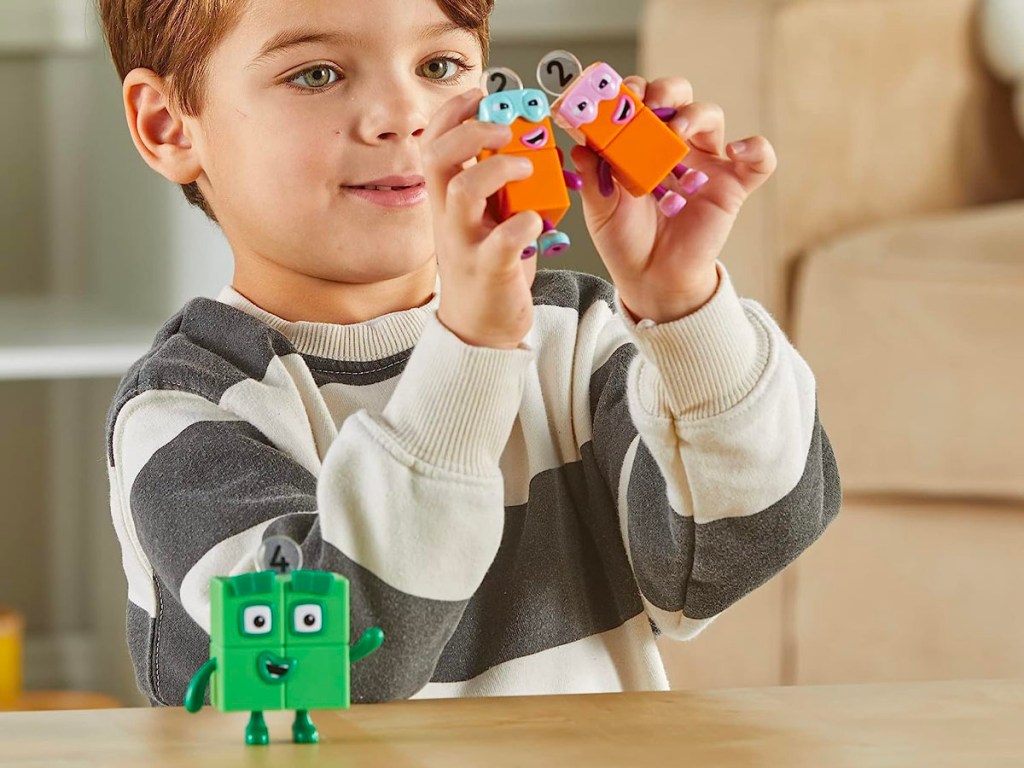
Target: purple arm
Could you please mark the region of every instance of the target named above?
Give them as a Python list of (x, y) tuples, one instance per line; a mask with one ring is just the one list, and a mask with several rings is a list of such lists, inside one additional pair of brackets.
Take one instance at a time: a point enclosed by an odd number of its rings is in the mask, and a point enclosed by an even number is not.
[(581, 176), (564, 168), (565, 161), (564, 154), (561, 149), (556, 147), (556, 150), (560, 165), (563, 165), (562, 169), (563, 179), (568, 189), (579, 192), (583, 188), (584, 184)]

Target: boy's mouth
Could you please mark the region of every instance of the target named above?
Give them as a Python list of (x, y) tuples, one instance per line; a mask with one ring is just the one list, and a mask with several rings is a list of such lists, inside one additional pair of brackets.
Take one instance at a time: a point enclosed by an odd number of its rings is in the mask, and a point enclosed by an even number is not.
[(417, 175), (402, 176), (394, 175), (371, 180), (361, 184), (348, 185), (349, 188), (378, 190), (386, 190), (405, 189), (412, 188), (424, 185), (425, 181), (424, 177)]
[(344, 186), (345, 190), (360, 198), (384, 207), (409, 207), (417, 205), (426, 200), (426, 191), (425, 180), (420, 176), (393, 176), (370, 181), (364, 184)]

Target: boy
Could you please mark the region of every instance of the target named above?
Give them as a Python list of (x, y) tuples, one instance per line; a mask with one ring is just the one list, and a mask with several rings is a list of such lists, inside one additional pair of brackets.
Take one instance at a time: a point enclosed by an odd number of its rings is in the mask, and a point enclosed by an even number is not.
[(834, 458), (817, 418), (814, 377), (763, 308), (738, 299), (717, 257), (743, 202), (774, 171), (774, 152), (760, 136), (724, 148), (722, 110), (695, 101), (685, 80), (629, 81), (649, 105), (678, 108), (672, 127), (695, 148), (688, 160), (712, 179), (675, 220), (658, 216), (653, 199), (599, 195), (594, 156), (575, 150), (588, 226), (616, 287), (582, 274), (537, 271), (521, 254), (542, 230), (538, 216), (526, 212), (497, 225), (484, 213), (487, 196), (528, 172), (506, 155), (471, 164), (481, 150), (508, 142), (508, 128), (475, 122), (490, 0), (100, 0), (106, 35), (121, 76), (128, 126), (141, 157), (220, 223), (234, 253), (234, 279), (216, 300), (194, 299), (162, 328), (150, 352), (128, 371), (107, 420), (111, 503), (129, 585), (128, 640), (141, 688), (155, 704), (180, 705), (187, 682), (207, 657), (210, 577), (253, 570), (253, 554), (264, 537), (284, 533), (301, 544), (305, 567), (334, 571), (351, 580), (352, 627), (383, 627), (387, 640), (382, 650), (352, 669), (353, 699), (667, 689), (654, 633), (690, 639), (726, 607), (770, 578), (815, 540), (839, 510), (840, 493)]

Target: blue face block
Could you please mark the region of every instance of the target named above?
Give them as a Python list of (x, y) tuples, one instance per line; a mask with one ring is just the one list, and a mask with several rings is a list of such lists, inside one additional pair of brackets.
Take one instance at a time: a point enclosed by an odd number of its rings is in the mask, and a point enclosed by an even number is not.
[(540, 122), (550, 116), (550, 107), (547, 97), (542, 91), (535, 89), (524, 89), (495, 93), (482, 100), (478, 112), (478, 121), (510, 125), (517, 119), (523, 119), (532, 122)]

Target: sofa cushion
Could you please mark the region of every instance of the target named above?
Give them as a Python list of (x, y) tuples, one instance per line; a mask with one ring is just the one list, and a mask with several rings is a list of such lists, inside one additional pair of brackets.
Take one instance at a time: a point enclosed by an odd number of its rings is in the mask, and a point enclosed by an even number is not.
[(809, 249), (841, 234), (895, 219), (1024, 196), (1024, 146), (1011, 115), (1009, 89), (993, 79), (980, 59), (975, 29), (978, 0), (647, 0), (641, 32), (641, 70), (647, 76), (681, 75), (693, 81), (696, 100), (720, 103), (725, 110), (727, 136), (731, 140), (758, 133), (770, 138), (777, 150), (780, 164), (774, 178), (747, 203), (725, 248), (725, 260), (741, 293), (758, 299), (785, 323), (791, 266)]
[(885, 225), (839, 239), (808, 254), (799, 270), (794, 299), (794, 340), (817, 376), (822, 420), (830, 434), (847, 492), (898, 492), (969, 495), (1024, 499), (1024, 200), (947, 215)]
[(1024, 506), (1017, 504), (996, 505), (988, 502), (860, 499), (848, 495), (833, 530), (794, 562), (794, 604), (795, 676), (786, 682), (801, 684), (861, 683), (906, 680), (969, 679), (1024, 676), (1024, 613), (1020, 609), (1020, 553), (1024, 547)]

